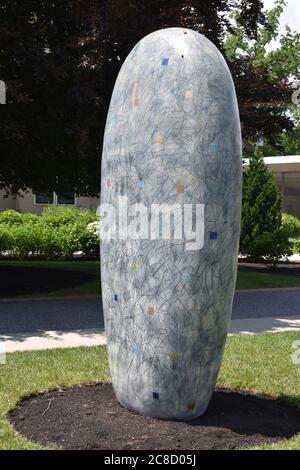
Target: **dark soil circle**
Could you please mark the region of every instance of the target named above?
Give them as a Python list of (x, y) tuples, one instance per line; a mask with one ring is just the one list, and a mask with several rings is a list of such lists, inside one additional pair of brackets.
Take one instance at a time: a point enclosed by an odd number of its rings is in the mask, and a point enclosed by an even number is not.
[(207, 412), (201, 417), (188, 422), (164, 421), (145, 417), (129, 411), (121, 406), (115, 398), (111, 384), (94, 384), (73, 387), (69, 389), (52, 391), (26, 398), (19, 402), (18, 406), (9, 413), (9, 418), (17, 431), (33, 441), (39, 442), (47, 446), (65, 449), (148, 450), (165, 450), (232, 449), (259, 444), (263, 442), (274, 442), (300, 432), (300, 408), (288, 404), (280, 400), (265, 396), (227, 389), (216, 389)]

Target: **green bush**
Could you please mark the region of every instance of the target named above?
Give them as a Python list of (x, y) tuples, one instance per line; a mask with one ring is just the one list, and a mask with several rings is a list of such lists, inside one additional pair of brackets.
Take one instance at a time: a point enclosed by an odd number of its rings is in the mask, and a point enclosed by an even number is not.
[(267, 232), (258, 236), (248, 244), (247, 254), (251, 259), (253, 261), (264, 261), (268, 263), (272, 263), (274, 265), (282, 258), (289, 256), (293, 253), (292, 249), (293, 245), (289, 239), (289, 235), (287, 229), (281, 228), (271, 232)]
[(8, 210), (0, 212), (0, 224), (13, 225), (18, 225), (22, 224), (22, 214), (13, 210)]
[(34, 224), (39, 223), (41, 217), (36, 214), (28, 213), (23, 213), (22, 216), (22, 223), (25, 224)]
[(50, 208), (45, 211), (40, 217), (34, 214), (20, 214), (14, 211), (6, 211), (1, 213), (2, 217), (0, 224), (0, 252), (8, 252), (13, 256), (21, 259), (31, 256), (36, 256), (48, 259), (60, 259), (71, 258), (75, 252), (82, 252), (83, 256), (99, 258), (99, 240), (96, 234), (87, 228), (88, 224), (97, 220), (96, 213), (88, 210), (72, 208)]
[(51, 207), (47, 207), (43, 212), (40, 218), (42, 223), (48, 225), (55, 227), (72, 224), (81, 223), (85, 226), (92, 222), (96, 221), (97, 219), (96, 211), (72, 207), (64, 207), (55, 206)]
[(10, 230), (8, 226), (4, 224), (0, 224), (0, 252), (9, 251), (12, 249), (11, 241)]
[(289, 235), (290, 238), (296, 238), (300, 237), (300, 220), (292, 215), (290, 214), (283, 213), (282, 216), (282, 227), (286, 230)]

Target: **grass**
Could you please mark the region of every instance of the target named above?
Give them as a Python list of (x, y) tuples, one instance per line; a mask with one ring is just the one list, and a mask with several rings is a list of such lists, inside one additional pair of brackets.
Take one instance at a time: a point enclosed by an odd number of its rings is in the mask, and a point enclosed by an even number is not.
[[(34, 352), (18, 352), (7, 355), (7, 364), (1, 366), (0, 385), (0, 449), (42, 449), (41, 445), (30, 442), (16, 432), (6, 419), (6, 413), (13, 407), (20, 398), (35, 392), (39, 392), (51, 388), (68, 387), (76, 384), (110, 380), (105, 346), (86, 348), (59, 349)], [(299, 332), (287, 332), (244, 336), (240, 335), (228, 337), (223, 363), (218, 382), (221, 385), (263, 392), (286, 399), (300, 406), (300, 392), (299, 388), (300, 370), (300, 365), (294, 365), (291, 360), (292, 346), (293, 341), (299, 339)], [(300, 434), (294, 437), (272, 445), (262, 445), (256, 448), (263, 449), (300, 449)]]
[[(4, 292), (5, 288), (2, 282), (0, 289), (0, 297), (55, 297), (78, 296), (90, 296), (99, 295), (100, 291), (100, 274), (99, 263), (96, 261), (22, 261), (0, 260), (0, 268), (4, 269), (5, 274), (5, 267), (23, 269), (22, 275), (17, 273), (7, 280), (13, 293), (8, 295)], [(263, 272), (247, 270), (238, 270), (236, 289), (243, 289), (300, 287), (300, 276), (294, 275), (287, 275), (274, 272)], [(52, 278), (44, 281), (45, 286), (38, 289), (32, 288), (35, 286), (36, 278), (41, 279), (41, 274), (34, 274), (35, 269), (42, 269), (51, 274)], [(21, 277), (27, 279), (28, 285), (28, 292), (17, 293), (21, 282)], [(67, 282), (63, 276), (60, 284), (59, 277), (64, 272), (71, 273)], [(92, 276), (92, 280), (80, 279), (85, 273)], [(13, 283), (15, 286), (15, 291), (11, 287)], [(51, 285), (53, 278), (55, 282)]]
[(237, 277), (236, 289), (248, 289), (271, 288), (300, 287), (300, 276), (294, 275), (287, 275), (274, 272), (262, 272), (246, 270), (239, 270)]

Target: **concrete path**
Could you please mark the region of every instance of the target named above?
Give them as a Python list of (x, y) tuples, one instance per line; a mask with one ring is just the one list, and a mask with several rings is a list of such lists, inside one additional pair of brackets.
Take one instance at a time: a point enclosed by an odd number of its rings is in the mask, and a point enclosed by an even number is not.
[[(44, 349), (59, 347), (91, 346), (105, 343), (104, 324), (100, 298), (86, 298), (18, 300), (0, 300), (0, 341), (6, 352), (21, 350)], [(232, 318), (229, 331), (230, 334), (243, 333), (259, 333), (265, 331), (271, 331), (300, 330), (300, 288), (290, 288), (286, 289), (275, 289), (241, 290), (236, 292), (234, 301)]]

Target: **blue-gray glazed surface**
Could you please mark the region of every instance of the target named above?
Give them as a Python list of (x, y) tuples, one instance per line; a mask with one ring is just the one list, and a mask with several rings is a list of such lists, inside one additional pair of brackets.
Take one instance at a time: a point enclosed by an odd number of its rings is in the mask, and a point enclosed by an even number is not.
[(144, 415), (166, 419), (193, 419), (205, 412), (214, 389), (222, 358), (232, 306), (235, 283), (239, 240), (242, 175), (241, 142), (239, 115), (233, 82), (224, 58), (210, 41), (198, 33), (188, 29), (172, 28), (154, 32), (143, 39), (132, 50), (122, 67), (114, 88), (106, 124), (102, 162), (101, 203), (108, 203), (118, 206), (118, 196), (128, 196), (128, 204), (141, 203), (148, 207), (152, 204), (204, 204), (204, 244), (201, 250), (186, 250), (186, 240), (117, 239), (101, 241), (101, 272), (103, 305), (108, 347), (109, 363), (114, 391), (121, 404)]

